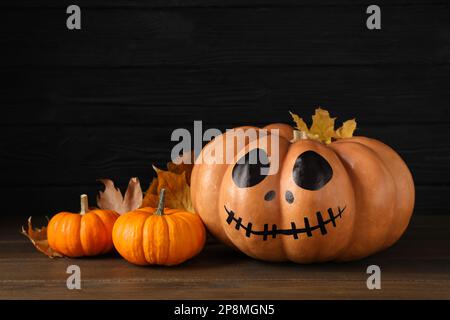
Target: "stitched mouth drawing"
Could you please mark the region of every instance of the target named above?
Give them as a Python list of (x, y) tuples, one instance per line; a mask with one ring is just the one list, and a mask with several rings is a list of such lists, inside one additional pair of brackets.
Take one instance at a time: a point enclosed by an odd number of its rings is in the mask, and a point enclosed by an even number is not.
[(243, 225), (241, 217), (236, 218), (233, 211), (224, 206), (225, 210), (228, 215), (226, 222), (230, 225), (235, 221), (235, 229), (240, 231), (241, 227), (245, 232), (246, 237), (250, 237), (251, 235), (262, 236), (264, 241), (266, 241), (270, 235), (273, 239), (278, 235), (292, 235), (294, 239), (299, 239), (298, 234), (305, 234), (309, 237), (313, 237), (313, 230), (320, 230), (322, 236), (327, 234), (327, 225), (331, 225), (336, 228), (336, 219), (341, 217), (346, 208), (346, 205), (342, 208), (338, 207), (338, 212), (335, 216), (332, 208), (328, 208), (327, 212), (329, 217), (329, 219), (324, 220), (321, 212), (319, 210), (316, 214), (318, 224), (311, 226), (307, 217), (304, 217), (304, 228), (297, 228), (295, 222), (291, 222), (291, 229), (278, 229), (276, 224), (273, 224), (270, 230), (268, 224), (264, 224), (264, 230), (253, 230), (251, 221), (246, 224), (248, 225)]

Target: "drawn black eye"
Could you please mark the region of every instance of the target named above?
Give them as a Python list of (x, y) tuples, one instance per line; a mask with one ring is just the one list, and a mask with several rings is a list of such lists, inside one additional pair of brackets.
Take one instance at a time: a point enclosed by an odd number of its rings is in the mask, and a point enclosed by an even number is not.
[(300, 187), (304, 189), (311, 190), (317, 190), (321, 188), (327, 184), (331, 179), (333, 175), (333, 170), (329, 164), (322, 156), (317, 153), (313, 151), (306, 151), (297, 158), (293, 168), (293, 178), (296, 184)]
[(232, 178), (235, 184), (240, 188), (245, 188), (254, 186), (263, 181), (267, 174), (268, 170), (270, 166), (269, 160), (266, 152), (262, 149), (253, 149), (237, 161), (232, 171)]

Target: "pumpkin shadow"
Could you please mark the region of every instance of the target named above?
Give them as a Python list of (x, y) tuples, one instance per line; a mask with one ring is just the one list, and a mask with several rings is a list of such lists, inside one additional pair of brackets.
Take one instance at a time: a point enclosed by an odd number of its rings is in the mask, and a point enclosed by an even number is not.
[(300, 269), (306, 271), (330, 272), (355, 270), (359, 271), (363, 267), (365, 267), (384, 255), (379, 253), (369, 257), (358, 260), (343, 262), (335, 261), (311, 263), (307, 264), (301, 264), (290, 261), (274, 262), (259, 260), (251, 257), (237, 250), (227, 246), (217, 241), (212, 240), (208, 243), (200, 254), (184, 263), (179, 266), (180, 268), (188, 266), (191, 268), (221, 268), (225, 266), (235, 265), (237, 267), (243, 265), (258, 265), (267, 270), (276, 269), (285, 269), (288, 273), (290, 269), (297, 271)]
[(66, 257), (65, 255), (64, 259), (77, 260), (95, 261), (102, 260), (121, 259), (123, 259), (119, 253), (115, 250), (111, 250), (113, 251), (104, 254), (93, 256), (70, 257)]
[(236, 265), (244, 262), (251, 258), (239, 251), (218, 242), (214, 242), (210, 243), (207, 243), (201, 253), (189, 260), (175, 267), (186, 268), (186, 267), (194, 269), (207, 269), (219, 267), (221, 268), (225, 266), (236, 264)]

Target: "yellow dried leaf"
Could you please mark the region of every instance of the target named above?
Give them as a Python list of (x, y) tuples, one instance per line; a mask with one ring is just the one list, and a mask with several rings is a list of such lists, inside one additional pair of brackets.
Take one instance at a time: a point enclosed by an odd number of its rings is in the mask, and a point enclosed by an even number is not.
[(323, 142), (327, 144), (331, 143), (334, 136), (334, 123), (336, 118), (331, 118), (328, 111), (324, 110), (319, 107), (319, 108), (315, 110), (315, 114), (312, 117), (312, 124), (310, 130), (310, 134), (317, 135), (319, 139)]
[(291, 112), (289, 112), (291, 115), (296, 125), (296, 129), (297, 129), (303, 132), (309, 133), (309, 130), (307, 125), (302, 118), (298, 116), (298, 115)]
[(336, 131), (336, 137), (337, 139), (348, 138), (352, 137), (354, 132), (356, 128), (356, 123), (355, 119), (351, 119), (344, 122), (342, 126), (338, 129)]
[(296, 125), (296, 128), (306, 133), (306, 136), (310, 139), (316, 140), (321, 142), (327, 144), (331, 143), (334, 139), (339, 139), (352, 137), (355, 129), (356, 129), (356, 123), (355, 119), (349, 120), (343, 123), (343, 126), (335, 131), (334, 128), (336, 118), (331, 118), (329, 112), (319, 107), (315, 111), (315, 113), (312, 117), (312, 124), (310, 128), (308, 128), (305, 122), (297, 115), (291, 112), (290, 113)]
[(46, 255), (51, 258), (58, 257), (63, 257), (62, 254), (54, 250), (49, 246), (47, 238), (47, 227), (45, 226), (41, 228), (33, 228), (31, 220), (29, 216), (27, 228), (26, 230), (22, 225), (22, 229), (21, 233), (27, 237), (35, 247), (38, 250)]

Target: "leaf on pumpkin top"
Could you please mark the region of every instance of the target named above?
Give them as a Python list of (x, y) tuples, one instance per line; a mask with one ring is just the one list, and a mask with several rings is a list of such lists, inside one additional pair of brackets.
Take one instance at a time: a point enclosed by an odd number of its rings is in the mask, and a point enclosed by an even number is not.
[(295, 122), (296, 126), (297, 129), (303, 132), (308, 133), (309, 131), (307, 124), (305, 123), (303, 119), (296, 114), (295, 114), (290, 111), (289, 112), (292, 117), (294, 122)]
[(191, 212), (194, 212), (191, 200), (190, 192), (190, 188), (187, 182), (186, 175), (186, 171), (178, 173), (163, 170), (153, 167), (157, 174), (157, 178), (154, 178), (144, 197), (142, 205), (144, 207), (151, 207), (156, 208), (158, 204), (160, 191), (164, 188), (166, 190), (165, 195), (165, 207), (175, 209), (179, 209)]
[(115, 211), (120, 214), (122, 214), (136, 209), (140, 207), (143, 199), (143, 195), (139, 180), (139, 179), (135, 177), (130, 179), (127, 189), (123, 197), (120, 190), (115, 186), (113, 181), (109, 179), (99, 179), (99, 181), (105, 185), (105, 191), (99, 191), (97, 198), (97, 205), (100, 209), (107, 210), (111, 210)]
[[(295, 114), (291, 112), (290, 113), (295, 123), (296, 123), (296, 127), (294, 127), (300, 131), (300, 132), (304, 133), (305, 136), (310, 139), (320, 141), (319, 136), (311, 133), (310, 130), (305, 122), (302, 118)], [(295, 136), (293, 140), (297, 139), (295, 138)]]
[(334, 128), (335, 118), (331, 118), (328, 111), (324, 110), (319, 107), (319, 108), (315, 110), (315, 114), (312, 117), (312, 124), (310, 128), (310, 133), (319, 137), (319, 139), (327, 144), (331, 143), (332, 138), (334, 137)]
[(355, 119), (351, 119), (344, 122), (342, 126), (338, 129), (336, 131), (336, 137), (337, 139), (348, 138), (352, 137), (357, 125)]
[(345, 121), (341, 127), (335, 131), (334, 129), (335, 123), (335, 118), (331, 118), (329, 112), (319, 107), (315, 111), (315, 113), (312, 117), (312, 123), (310, 129), (306, 124), (299, 116), (291, 112), (290, 113), (293, 119), (296, 124), (296, 128), (301, 131), (306, 133), (306, 136), (311, 139), (317, 140), (327, 144), (331, 143), (334, 139), (338, 139), (349, 138), (353, 136), (354, 131), (356, 128), (356, 123), (355, 119)]
[(31, 220), (31, 215), (28, 220), (27, 230), (22, 226), (21, 233), (27, 237), (35, 247), (38, 250), (46, 255), (51, 258), (58, 257), (63, 257), (62, 254), (54, 250), (49, 246), (47, 238), (47, 227), (37, 228), (33, 228)]

